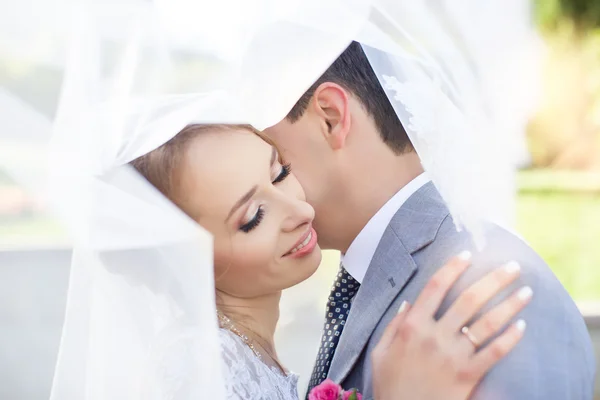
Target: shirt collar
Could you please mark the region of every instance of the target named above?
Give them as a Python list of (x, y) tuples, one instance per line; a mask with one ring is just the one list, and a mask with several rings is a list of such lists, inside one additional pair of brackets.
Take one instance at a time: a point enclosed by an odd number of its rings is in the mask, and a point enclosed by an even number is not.
[(430, 180), (426, 173), (422, 173), (411, 181), (397, 192), (393, 197), (388, 200), (368, 222), (352, 242), (346, 253), (341, 256), (341, 262), (348, 273), (358, 282), (362, 283), (367, 270), (385, 230), (398, 210), (410, 197)]

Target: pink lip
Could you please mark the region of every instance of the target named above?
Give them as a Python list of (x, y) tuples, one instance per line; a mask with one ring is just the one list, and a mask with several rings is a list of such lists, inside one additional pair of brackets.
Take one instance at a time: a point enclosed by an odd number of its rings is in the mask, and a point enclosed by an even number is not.
[[(311, 253), (315, 248), (317, 244), (317, 235), (312, 225), (310, 228), (299, 240), (284, 256), (285, 257), (299, 258), (307, 255)], [(310, 240), (304, 247), (297, 251), (293, 253), (290, 252), (303, 242), (312, 232), (312, 236)]]

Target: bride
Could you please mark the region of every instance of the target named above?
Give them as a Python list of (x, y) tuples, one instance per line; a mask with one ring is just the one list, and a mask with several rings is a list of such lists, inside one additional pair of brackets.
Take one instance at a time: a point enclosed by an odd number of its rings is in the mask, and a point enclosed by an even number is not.
[[(207, 229), (214, 237), (215, 292), (227, 399), (298, 399), (297, 376), (286, 369), (278, 357), (274, 342), (275, 329), (279, 318), (279, 304), (282, 291), (307, 279), (315, 272), (321, 260), (317, 234), (312, 226), (315, 211), (305, 200), (303, 189), (293, 174), (291, 165), (282, 160), (274, 146), (258, 131), (249, 126), (237, 125), (189, 125), (166, 143), (132, 161), (131, 165), (188, 216)], [(387, 329), (373, 356), (374, 370), (380, 372), (374, 378), (376, 399), (466, 399), (483, 375), (516, 345), (522, 336), (524, 326), (521, 322), (510, 328), (477, 353), (471, 351), (456, 355), (460, 337), (454, 332), (445, 332), (437, 325), (430, 331), (408, 335), (402, 323), (407, 313), (418, 313), (424, 318), (432, 319), (445, 294), (468, 265), (467, 254), (449, 262), (430, 283), (437, 288), (419, 297), (413, 307), (405, 307)], [(498, 268), (492, 275), (474, 284), (471, 304), (478, 304), (490, 292), (497, 293), (519, 275)], [(492, 334), (500, 333), (505, 320), (490, 313), (480, 318), (483, 323), (496, 327)], [(527, 301), (516, 297), (504, 301), (511, 317), (521, 310)], [(435, 352), (427, 351), (428, 339), (434, 335), (442, 335), (444, 347)], [(464, 317), (468, 321), (480, 310), (474, 305)], [(419, 397), (424, 385), (432, 389), (425, 397)]]

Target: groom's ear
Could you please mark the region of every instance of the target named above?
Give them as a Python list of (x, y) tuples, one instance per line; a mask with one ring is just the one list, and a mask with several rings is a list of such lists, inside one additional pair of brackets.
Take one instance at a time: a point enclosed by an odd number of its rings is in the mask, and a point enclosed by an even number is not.
[(351, 119), (348, 93), (344, 88), (337, 84), (330, 82), (325, 82), (317, 87), (313, 96), (313, 103), (314, 109), (319, 120), (319, 124), (325, 139), (333, 150), (341, 149), (345, 145), (346, 139), (351, 127)]

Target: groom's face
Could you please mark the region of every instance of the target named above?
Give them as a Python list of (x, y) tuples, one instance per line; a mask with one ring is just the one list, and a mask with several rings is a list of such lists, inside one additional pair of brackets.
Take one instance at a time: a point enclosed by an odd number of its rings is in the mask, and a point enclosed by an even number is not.
[(335, 218), (335, 209), (339, 207), (340, 195), (343, 191), (340, 180), (345, 168), (344, 163), (350, 158), (342, 143), (348, 132), (350, 124), (343, 121), (349, 120), (350, 107), (347, 94), (337, 85), (324, 85), (325, 89), (318, 91), (302, 115), (293, 122), (286, 118), (270, 128), (265, 129), (264, 133), (274, 142), (285, 161), (291, 164), (294, 173), (304, 190), (307, 202), (313, 206), (316, 214), (314, 225), (320, 235), (319, 244), (328, 248), (332, 248), (329, 237), (334, 234)]
[(320, 127), (308, 118), (299, 121), (294, 123), (284, 120), (272, 127), (265, 130), (265, 132), (274, 142), (285, 161), (291, 163), (294, 173), (304, 188), (309, 202), (314, 202), (318, 200), (320, 193), (320, 181), (316, 179), (323, 170), (327, 160), (320, 143)]

